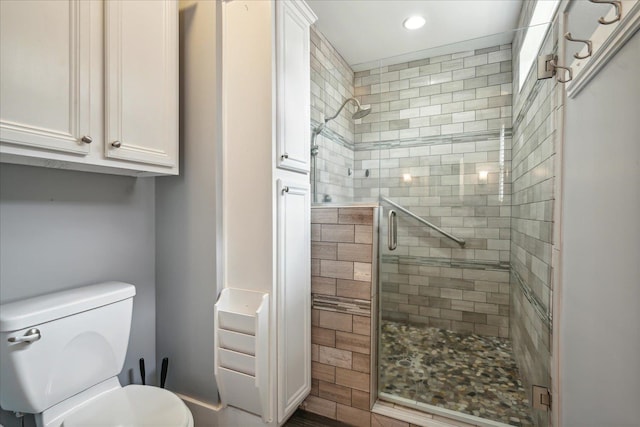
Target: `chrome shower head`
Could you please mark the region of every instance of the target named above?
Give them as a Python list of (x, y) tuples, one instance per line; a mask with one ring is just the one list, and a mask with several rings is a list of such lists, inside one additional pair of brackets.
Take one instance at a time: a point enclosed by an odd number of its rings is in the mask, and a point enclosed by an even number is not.
[(358, 108), (354, 114), (352, 115), (352, 119), (357, 120), (355, 119), (360, 119), (368, 115), (371, 111), (371, 109), (369, 108), (362, 109), (358, 104)]

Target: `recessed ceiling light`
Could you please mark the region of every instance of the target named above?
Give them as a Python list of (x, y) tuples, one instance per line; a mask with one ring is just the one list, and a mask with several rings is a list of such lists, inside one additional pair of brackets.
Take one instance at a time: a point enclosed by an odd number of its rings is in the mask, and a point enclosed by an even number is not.
[(418, 29), (424, 26), (426, 22), (426, 20), (421, 16), (419, 16), (415, 15), (417, 16), (412, 16), (404, 20), (403, 25), (406, 29), (413, 30)]

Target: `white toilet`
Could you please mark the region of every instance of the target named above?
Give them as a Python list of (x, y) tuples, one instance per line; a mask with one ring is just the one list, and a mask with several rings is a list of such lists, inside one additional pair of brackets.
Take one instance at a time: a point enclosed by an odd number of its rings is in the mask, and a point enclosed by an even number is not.
[(47, 427), (128, 426), (154, 426), (193, 427), (193, 416), (180, 398), (167, 390), (149, 386), (131, 385), (122, 387), (117, 377), (123, 367), (129, 338), (135, 287), (127, 283), (109, 282), (55, 293), (0, 305), (0, 406), (6, 410), (35, 415), (37, 426)]

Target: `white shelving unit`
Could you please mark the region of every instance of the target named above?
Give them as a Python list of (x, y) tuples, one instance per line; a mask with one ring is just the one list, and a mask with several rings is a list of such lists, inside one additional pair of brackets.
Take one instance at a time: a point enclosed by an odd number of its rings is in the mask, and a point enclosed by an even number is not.
[(269, 409), (269, 381), (268, 362), (269, 340), (269, 294), (233, 288), (224, 288), (214, 308), (215, 322), (215, 372), (223, 406), (232, 406), (261, 416), (264, 422), (270, 422), (272, 418)]

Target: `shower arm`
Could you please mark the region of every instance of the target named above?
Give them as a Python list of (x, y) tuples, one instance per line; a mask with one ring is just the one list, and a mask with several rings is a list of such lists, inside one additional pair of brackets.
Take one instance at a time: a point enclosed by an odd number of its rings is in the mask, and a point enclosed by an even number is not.
[(332, 116), (328, 118), (325, 118), (324, 122), (326, 123), (330, 121), (335, 119), (341, 112), (344, 108), (350, 101), (355, 103), (359, 111), (361, 108), (360, 102), (357, 99), (352, 97), (345, 100), (336, 113)]
[(371, 112), (370, 108), (363, 110), (359, 101), (356, 98), (352, 97), (345, 100), (337, 111), (333, 116), (324, 119), (324, 121), (317, 128), (313, 129), (311, 137), (311, 154), (313, 166), (313, 171), (312, 175), (313, 183), (313, 201), (317, 203), (317, 157), (319, 148), (316, 142), (317, 137), (325, 127), (328, 122), (335, 119), (349, 102), (355, 103), (357, 109), (351, 118), (355, 119), (359, 119), (367, 115)]
[(363, 117), (355, 117), (360, 111), (365, 113), (363, 116), (367, 115), (370, 111), (370, 109), (362, 110), (361, 104), (354, 96), (345, 100), (337, 111), (333, 116), (325, 118), (323, 123), (320, 124), (317, 128), (313, 129), (312, 134), (312, 146), (315, 146), (315, 140), (316, 136), (320, 134), (325, 127), (328, 122), (333, 120), (338, 117), (338, 116), (344, 108), (349, 102), (354, 102), (357, 108), (356, 112), (353, 117), (354, 119)]

